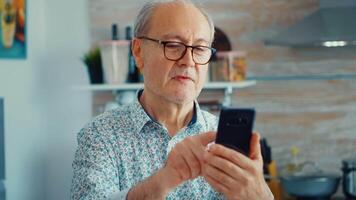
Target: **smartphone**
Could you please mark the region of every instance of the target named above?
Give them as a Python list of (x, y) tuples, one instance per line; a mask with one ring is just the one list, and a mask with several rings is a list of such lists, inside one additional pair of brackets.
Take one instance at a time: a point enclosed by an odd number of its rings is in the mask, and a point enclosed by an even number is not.
[(252, 135), (255, 116), (255, 110), (252, 108), (222, 108), (220, 115), (217, 134), (216, 140), (215, 142), (238, 151), (247, 156), (249, 156), (250, 150), (250, 143)]

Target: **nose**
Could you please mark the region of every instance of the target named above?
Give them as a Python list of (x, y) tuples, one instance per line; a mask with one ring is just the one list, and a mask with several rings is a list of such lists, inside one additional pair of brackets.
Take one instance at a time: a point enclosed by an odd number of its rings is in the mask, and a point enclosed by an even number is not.
[(191, 67), (195, 66), (195, 63), (193, 59), (192, 48), (190, 47), (188, 47), (185, 52), (184, 56), (179, 60), (178, 59), (178, 63), (180, 66)]

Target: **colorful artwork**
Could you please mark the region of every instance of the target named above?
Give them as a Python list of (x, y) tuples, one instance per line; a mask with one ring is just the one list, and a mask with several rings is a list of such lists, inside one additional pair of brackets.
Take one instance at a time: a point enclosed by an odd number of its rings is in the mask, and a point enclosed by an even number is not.
[(0, 35), (0, 58), (19, 59), (25, 59), (26, 57), (26, 4), (25, 0), (0, 0), (0, 14), (1, 18)]

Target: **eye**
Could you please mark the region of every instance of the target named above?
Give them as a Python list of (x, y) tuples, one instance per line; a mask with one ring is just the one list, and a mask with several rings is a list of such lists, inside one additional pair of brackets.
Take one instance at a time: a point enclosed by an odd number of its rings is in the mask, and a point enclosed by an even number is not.
[(210, 53), (210, 48), (203, 46), (196, 46), (194, 49), (194, 53), (199, 55), (208, 53), (209, 51)]
[(166, 48), (173, 49), (178, 49), (182, 48), (182, 44), (174, 42), (167, 42), (166, 44)]
[(195, 47), (195, 50), (199, 52), (203, 52), (207, 50), (208, 48), (202, 46), (199, 46)]

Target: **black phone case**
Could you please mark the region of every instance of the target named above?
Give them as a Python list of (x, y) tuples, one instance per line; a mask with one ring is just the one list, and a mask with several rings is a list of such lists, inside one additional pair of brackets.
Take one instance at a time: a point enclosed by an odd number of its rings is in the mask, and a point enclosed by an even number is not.
[(217, 136), (215, 142), (238, 151), (248, 156), (250, 152), (250, 142), (252, 135), (253, 127), (255, 116), (255, 110), (247, 108), (223, 108), (220, 113)]

